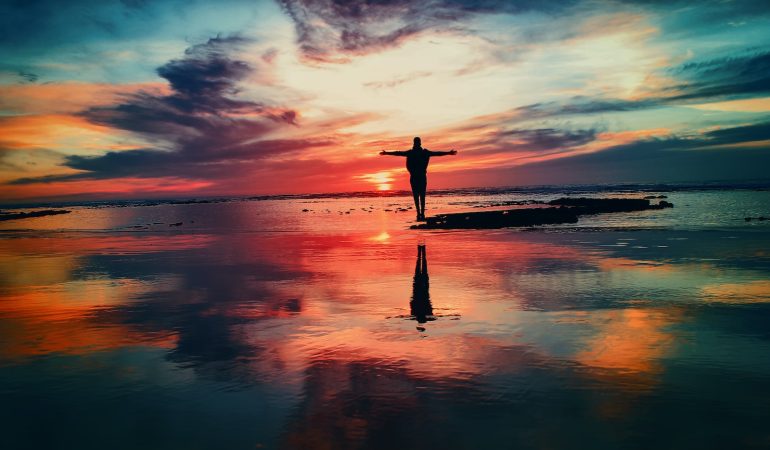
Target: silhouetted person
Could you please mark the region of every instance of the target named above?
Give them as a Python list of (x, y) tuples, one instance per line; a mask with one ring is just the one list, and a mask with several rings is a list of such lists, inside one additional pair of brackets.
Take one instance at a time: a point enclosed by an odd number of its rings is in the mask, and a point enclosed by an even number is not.
[(381, 151), (380, 155), (404, 156), (407, 158), (406, 163), (406, 167), (410, 174), (410, 182), (416, 209), (417, 209), (417, 221), (425, 220), (425, 201), (427, 182), (427, 169), (429, 162), (431, 156), (435, 156), (454, 155), (458, 153), (454, 150), (446, 151), (431, 151), (421, 147), (421, 138), (415, 137), (412, 149), (405, 151)]
[[(410, 302), (411, 314), (414, 319), (420, 324), (435, 320), (429, 294), (429, 280), (425, 245), (418, 245), (418, 251), (413, 282), (413, 291), (412, 298)], [(418, 329), (423, 328), (418, 326)]]

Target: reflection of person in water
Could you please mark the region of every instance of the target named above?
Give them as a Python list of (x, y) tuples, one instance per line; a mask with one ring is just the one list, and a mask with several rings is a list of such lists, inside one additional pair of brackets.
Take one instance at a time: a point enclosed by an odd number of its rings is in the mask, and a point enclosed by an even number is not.
[[(435, 320), (429, 294), (429, 280), (425, 245), (418, 245), (418, 251), (413, 282), (413, 292), (410, 304), (412, 317), (420, 324)], [(422, 327), (418, 326), (418, 330), (424, 330)]]
[(413, 148), (407, 151), (382, 151), (379, 155), (406, 156), (406, 167), (410, 174), (410, 182), (417, 214), (417, 221), (425, 220), (425, 200), (427, 184), (427, 169), (429, 162), (431, 156), (435, 156), (454, 155), (458, 153), (454, 150), (446, 151), (431, 151), (422, 147), (420, 138), (415, 136), (414, 141)]

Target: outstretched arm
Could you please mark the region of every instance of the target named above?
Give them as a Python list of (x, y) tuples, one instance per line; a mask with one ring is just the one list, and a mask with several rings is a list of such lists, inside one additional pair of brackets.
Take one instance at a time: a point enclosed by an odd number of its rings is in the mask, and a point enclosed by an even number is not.
[(430, 156), (439, 156), (452, 155), (456, 155), (458, 151), (454, 150), (449, 150), (451, 151), (429, 151)]
[(382, 151), (378, 154), (382, 155), (401, 156), (407, 156), (407, 151)]

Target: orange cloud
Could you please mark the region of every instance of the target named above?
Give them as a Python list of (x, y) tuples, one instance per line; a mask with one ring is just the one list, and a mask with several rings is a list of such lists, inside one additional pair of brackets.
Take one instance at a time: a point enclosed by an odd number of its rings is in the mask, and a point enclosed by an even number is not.
[(770, 97), (765, 97), (763, 98), (759, 98), (735, 100), (721, 102), (707, 103), (696, 105), (690, 105), (690, 107), (709, 111), (724, 111), (747, 112), (770, 112)]
[(4, 149), (19, 150), (41, 148), (55, 150), (64, 147), (76, 147), (80, 150), (105, 150), (110, 147), (104, 145), (105, 138), (114, 135), (115, 131), (109, 128), (95, 124), (77, 116), (60, 114), (49, 114), (47, 115), (31, 115), (4, 117), (0, 121), (0, 127), (1, 141)]
[(169, 90), (165, 83), (146, 83), (124, 84), (88, 83), (82, 82), (71, 81), (62, 83), (40, 84), (16, 84), (0, 85), (0, 110), (17, 114), (72, 114), (94, 106), (114, 103), (119, 96), (140, 91), (164, 92)]
[(121, 178), (105, 180), (81, 180), (15, 185), (7, 185), (3, 187), (3, 195), (9, 199), (54, 199), (77, 195), (86, 198), (127, 197), (142, 195), (181, 193), (193, 193), (213, 185), (213, 182), (196, 180), (191, 180), (175, 177), (161, 177), (159, 178)]

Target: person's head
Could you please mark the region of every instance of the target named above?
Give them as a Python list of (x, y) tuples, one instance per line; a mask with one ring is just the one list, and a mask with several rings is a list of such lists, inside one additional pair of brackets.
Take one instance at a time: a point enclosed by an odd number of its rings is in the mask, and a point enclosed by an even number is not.
[(421, 148), (421, 141), (420, 137), (414, 137), (413, 144), (413, 148)]

